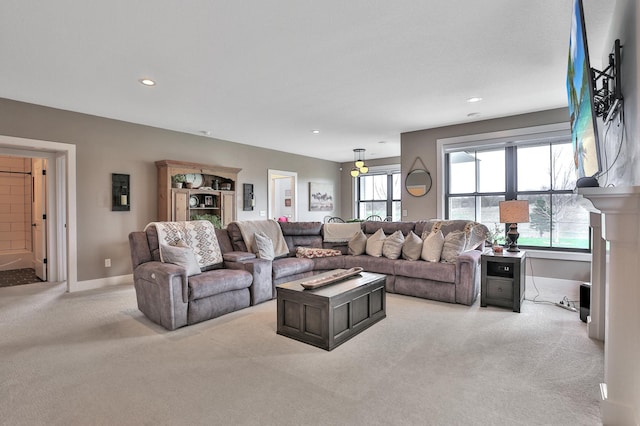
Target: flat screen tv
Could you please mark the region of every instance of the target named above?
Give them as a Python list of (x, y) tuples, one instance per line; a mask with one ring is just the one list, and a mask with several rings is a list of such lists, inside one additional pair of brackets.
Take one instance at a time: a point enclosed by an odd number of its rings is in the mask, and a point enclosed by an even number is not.
[(601, 171), (601, 163), (597, 130), (596, 115), (594, 100), (592, 70), (590, 66), (582, 0), (574, 0), (568, 57), (567, 88), (572, 140), (577, 181), (577, 186), (598, 186), (596, 178)]

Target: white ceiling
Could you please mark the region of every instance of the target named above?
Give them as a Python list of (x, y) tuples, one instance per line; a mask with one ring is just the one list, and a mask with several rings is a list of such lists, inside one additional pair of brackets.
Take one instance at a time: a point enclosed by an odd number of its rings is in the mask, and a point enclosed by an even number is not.
[[(0, 97), (200, 135), (206, 130), (212, 137), (335, 161), (353, 160), (352, 148), (367, 148), (366, 159), (400, 155), (400, 133), (410, 131), (566, 106), (565, 78), (572, 0), (183, 0), (56, 0), (0, 0)], [(602, 53), (615, 1), (584, 0), (590, 50), (595, 54)], [(150, 89), (137, 81), (146, 76), (158, 82)], [(484, 98), (474, 105), (465, 100), (475, 95)], [(599, 66), (601, 58), (592, 54), (592, 66)]]

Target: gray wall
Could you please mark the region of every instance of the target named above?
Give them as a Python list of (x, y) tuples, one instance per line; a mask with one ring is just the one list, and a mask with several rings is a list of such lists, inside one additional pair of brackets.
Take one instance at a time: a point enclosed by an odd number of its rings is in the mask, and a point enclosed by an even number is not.
[[(131, 269), (127, 236), (129, 232), (142, 229), (148, 223), (157, 219), (157, 177), (155, 160), (170, 159), (241, 168), (238, 180), (238, 188), (242, 188), (242, 183), (253, 183), (256, 196), (256, 206), (253, 212), (243, 212), (241, 195), (238, 196), (236, 208), (238, 220), (260, 219), (259, 210), (268, 211), (267, 186), (268, 169), (284, 170), (298, 173), (298, 221), (322, 221), (325, 214), (338, 215), (341, 210), (339, 193), (341, 176), (338, 163), (326, 161), (209, 138), (165, 130), (8, 100), (0, 98), (0, 135), (76, 144), (77, 162), (77, 179), (78, 281), (130, 274)], [(312, 182), (333, 183), (337, 197), (334, 212), (310, 212), (308, 208), (308, 184)], [(131, 212), (111, 212), (111, 173), (131, 174)], [(112, 268), (104, 268), (104, 258), (112, 258)]]

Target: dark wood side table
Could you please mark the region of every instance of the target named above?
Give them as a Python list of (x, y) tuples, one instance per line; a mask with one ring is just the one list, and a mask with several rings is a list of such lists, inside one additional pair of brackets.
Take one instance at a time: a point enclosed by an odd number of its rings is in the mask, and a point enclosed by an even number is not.
[(486, 307), (488, 304), (498, 306), (512, 308), (514, 312), (520, 312), (525, 293), (526, 259), (526, 251), (512, 252), (505, 251), (501, 254), (495, 254), (490, 251), (481, 256), (481, 307)]

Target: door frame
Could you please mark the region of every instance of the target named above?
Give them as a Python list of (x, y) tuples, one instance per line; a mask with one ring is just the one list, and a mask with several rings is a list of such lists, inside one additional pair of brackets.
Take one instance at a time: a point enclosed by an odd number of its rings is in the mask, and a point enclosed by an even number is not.
[(47, 159), (47, 179), (49, 184), (46, 189), (48, 202), (46, 208), (46, 212), (49, 224), (47, 228), (48, 282), (66, 282), (67, 293), (77, 286), (77, 230), (76, 219), (77, 215), (76, 204), (76, 149), (75, 145), (63, 143), (0, 135), (0, 154), (21, 157), (31, 158), (35, 157)]
[(292, 180), (293, 198), (293, 213), (294, 217), (291, 219), (294, 221), (298, 220), (298, 189), (297, 180), (298, 176), (297, 172), (268, 169), (268, 217), (273, 218), (276, 202), (284, 200), (275, 200), (275, 180), (285, 178), (289, 178)]

